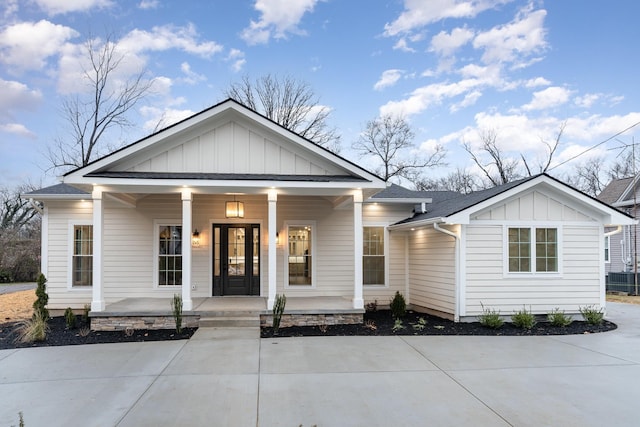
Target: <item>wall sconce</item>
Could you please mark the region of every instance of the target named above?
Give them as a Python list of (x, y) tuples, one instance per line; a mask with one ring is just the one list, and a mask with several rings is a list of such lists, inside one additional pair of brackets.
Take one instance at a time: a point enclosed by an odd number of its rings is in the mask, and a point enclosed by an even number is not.
[(192, 247), (199, 247), (200, 245), (200, 234), (198, 230), (196, 229), (195, 229), (192, 235)]
[(226, 218), (244, 218), (244, 203), (235, 200), (235, 195), (234, 197), (234, 201), (227, 201), (225, 207), (225, 212)]
[(276, 246), (280, 246), (280, 241), (279, 232), (276, 232)]

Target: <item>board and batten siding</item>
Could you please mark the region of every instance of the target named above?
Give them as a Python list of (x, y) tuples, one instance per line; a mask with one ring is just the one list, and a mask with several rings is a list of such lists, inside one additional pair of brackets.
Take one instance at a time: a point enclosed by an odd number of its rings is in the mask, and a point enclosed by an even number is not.
[[(385, 244), (387, 249), (385, 263), (385, 278), (386, 282), (383, 286), (378, 285), (364, 286), (363, 293), (365, 303), (377, 302), (378, 306), (388, 306), (397, 290), (408, 299), (407, 286), (407, 242), (408, 236), (406, 232), (398, 231), (388, 231), (385, 235), (387, 240)], [(364, 203), (363, 208), (363, 226), (381, 226), (386, 227), (410, 216), (413, 204), (398, 204), (388, 205), (373, 203)]]
[[(424, 308), (446, 314), (446, 317), (453, 317), (455, 313), (455, 242), (454, 238), (432, 228), (421, 228), (409, 233), (409, 303), (414, 307)], [(447, 227), (450, 231), (458, 232), (457, 227)]]
[(279, 142), (280, 137), (239, 120), (212, 124), (208, 127), (200, 127), (177, 138), (171, 143), (156, 149), (156, 152), (137, 161), (133, 159), (117, 166), (117, 170), (140, 172), (172, 172), (276, 174), (315, 175), (341, 175), (345, 173), (314, 153), (309, 152), (294, 144)]
[[(576, 314), (581, 306), (600, 304), (601, 290), (601, 278), (604, 274), (602, 249), (603, 226), (586, 212), (575, 206), (570, 206), (549, 195), (536, 190), (500, 205), (494, 206), (473, 217), (470, 225), (466, 226), (464, 297), (465, 317), (474, 318), (482, 312), (482, 307), (498, 310), (507, 317), (517, 310), (530, 309), (536, 314), (545, 314), (556, 308)], [(508, 227), (558, 227), (559, 233), (560, 273), (556, 274), (539, 273), (519, 275), (506, 272), (505, 264), (508, 251), (505, 234)]]

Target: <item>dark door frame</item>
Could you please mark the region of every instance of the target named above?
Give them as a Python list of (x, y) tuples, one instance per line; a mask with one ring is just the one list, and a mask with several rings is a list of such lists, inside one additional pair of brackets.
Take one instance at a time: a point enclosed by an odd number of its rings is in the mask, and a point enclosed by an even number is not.
[[(219, 296), (232, 295), (239, 296), (260, 296), (260, 269), (261, 257), (260, 224), (248, 222), (246, 223), (215, 223), (211, 224), (212, 268), (212, 296)], [(244, 251), (242, 258), (244, 262), (243, 274), (237, 274), (238, 270), (234, 270), (236, 274), (229, 274), (238, 265), (233, 263), (234, 256), (230, 254), (229, 235), (229, 229), (244, 229), (244, 242), (242, 243)]]

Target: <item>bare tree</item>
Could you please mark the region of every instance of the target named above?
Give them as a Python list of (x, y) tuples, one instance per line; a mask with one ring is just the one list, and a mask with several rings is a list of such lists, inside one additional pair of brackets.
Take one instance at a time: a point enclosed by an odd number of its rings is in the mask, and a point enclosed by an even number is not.
[(603, 189), (606, 183), (602, 181), (604, 162), (604, 158), (598, 157), (590, 159), (583, 163), (576, 166), (572, 172), (565, 177), (565, 181), (579, 190), (594, 197), (598, 195)]
[(117, 44), (109, 34), (104, 41), (91, 38), (84, 45), (88, 66), (82, 68), (83, 82), (87, 87), (87, 91), (81, 94), (71, 96), (63, 101), (62, 110), (63, 116), (70, 128), (70, 138), (58, 140), (53, 148), (49, 148), (48, 156), (52, 167), (66, 169), (85, 166), (101, 154), (101, 150), (104, 145), (102, 140), (108, 130), (114, 127), (128, 127), (133, 125), (128, 116), (129, 111), (149, 93), (154, 80), (147, 79), (145, 70), (139, 71), (125, 81), (120, 81), (116, 75), (118, 69), (122, 66), (125, 55), (119, 51)]
[(386, 181), (395, 177), (401, 177), (414, 180), (423, 169), (437, 166), (443, 164), (445, 153), (443, 146), (437, 145), (431, 154), (427, 156), (416, 155), (410, 151), (415, 148), (413, 141), (415, 135), (406, 119), (401, 116), (385, 115), (369, 121), (359, 138), (351, 147), (362, 156), (372, 156), (381, 164), (375, 171)]
[[(521, 176), (518, 171), (518, 160), (507, 158), (497, 145), (497, 131), (493, 130), (483, 130), (479, 134), (482, 144), (478, 155), (468, 142), (463, 143), (464, 149), (470, 154), (471, 158), (480, 169), (488, 181), (486, 187), (491, 187), (501, 185), (519, 179)], [(483, 162), (480, 157), (483, 154), (489, 157), (488, 162)]]
[(327, 125), (331, 110), (327, 107), (320, 105), (319, 97), (314, 92), (308, 83), (289, 76), (280, 77), (267, 74), (253, 81), (248, 76), (244, 76), (241, 81), (231, 84), (225, 91), (225, 95), (264, 115), (268, 118), (299, 135), (335, 152), (339, 151), (340, 137), (335, 129)]
[[(546, 146), (547, 150), (547, 154), (544, 160), (538, 162), (538, 171), (535, 173), (544, 173), (548, 171), (550, 167), (555, 153), (559, 147), (562, 135), (567, 124), (567, 121), (565, 121), (560, 124), (559, 130), (553, 143), (553, 144), (550, 143), (541, 138), (540, 139), (542, 143)], [(532, 170), (525, 157), (522, 153), (521, 157), (528, 176), (533, 176)]]
[(608, 179), (611, 180), (625, 178), (634, 176), (636, 169), (634, 165), (634, 157), (635, 157), (633, 152), (629, 152), (627, 155), (617, 159), (608, 169), (606, 174)]
[(417, 190), (426, 191), (452, 191), (464, 194), (468, 194), (479, 189), (477, 182), (477, 178), (466, 169), (457, 168), (444, 177), (436, 178), (435, 179), (427, 178), (418, 179), (414, 181)]

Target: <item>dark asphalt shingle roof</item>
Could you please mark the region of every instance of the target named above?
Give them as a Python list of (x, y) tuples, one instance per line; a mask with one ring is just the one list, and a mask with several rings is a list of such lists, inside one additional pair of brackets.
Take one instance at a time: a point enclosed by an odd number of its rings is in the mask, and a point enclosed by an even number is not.
[(49, 195), (89, 195), (90, 193), (79, 189), (69, 185), (62, 183), (32, 191), (24, 194), (26, 196)]
[(608, 204), (612, 204), (618, 201), (625, 191), (633, 181), (633, 177), (626, 177), (628, 178), (615, 179), (608, 183), (606, 187), (602, 191), (596, 198), (601, 201)]
[(462, 194), (451, 191), (421, 191), (411, 190), (396, 184), (391, 184), (390, 186), (376, 194), (370, 199), (415, 199), (419, 200), (430, 199), (434, 202), (446, 199), (460, 196)]

